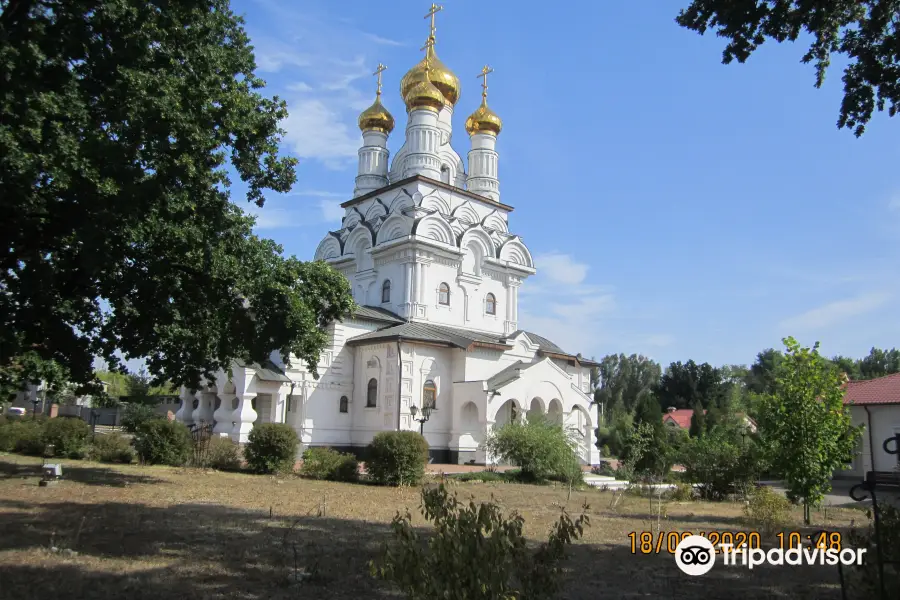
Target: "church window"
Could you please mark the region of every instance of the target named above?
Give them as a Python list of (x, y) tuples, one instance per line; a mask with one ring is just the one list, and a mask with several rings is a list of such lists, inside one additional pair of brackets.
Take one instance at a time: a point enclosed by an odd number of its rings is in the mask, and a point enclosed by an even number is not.
[(450, 171), (448, 165), (442, 165), (441, 170), (441, 182), (450, 184)]
[(381, 303), (389, 303), (391, 294), (391, 284), (390, 280), (385, 280), (382, 287), (382, 292)]
[(450, 289), (448, 283), (441, 283), (439, 287), (439, 304), (449, 306), (450, 302)]
[(433, 409), (436, 408), (436, 386), (434, 381), (429, 379), (425, 383), (423, 387), (423, 394), (422, 403), (423, 407), (429, 407)]
[(371, 378), (368, 383), (367, 390), (367, 402), (366, 407), (377, 407), (377, 388), (378, 386), (376, 378)]
[[(347, 396), (342, 396), (339, 401), (339, 413), (348, 413), (348, 407), (349, 401)], [(375, 381), (374, 379), (371, 381)]]
[(492, 293), (488, 293), (486, 297), (485, 304), (485, 312), (490, 315), (496, 315), (496, 301), (495, 297)]
[(291, 394), (287, 396), (286, 405), (286, 412), (290, 413), (291, 411), (292, 413), (292, 404), (293, 395)]

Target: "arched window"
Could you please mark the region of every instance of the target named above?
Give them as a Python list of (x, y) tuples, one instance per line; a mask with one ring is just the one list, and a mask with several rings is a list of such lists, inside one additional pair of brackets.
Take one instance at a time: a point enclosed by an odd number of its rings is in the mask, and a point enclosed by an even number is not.
[(391, 294), (391, 284), (390, 280), (385, 280), (382, 287), (382, 292), (381, 303), (389, 303)]
[(348, 413), (348, 407), (349, 401), (347, 396), (342, 396), (339, 401), (339, 413)]
[(437, 392), (435, 382), (429, 379), (425, 383), (423, 387), (423, 392), (422, 403), (423, 407), (427, 407), (436, 408), (436, 394)]
[(485, 312), (490, 315), (496, 315), (496, 301), (495, 297), (492, 293), (488, 293), (485, 300)]
[(450, 168), (446, 165), (442, 165), (441, 170), (441, 182), (450, 184)]
[(450, 302), (450, 289), (448, 283), (441, 283), (439, 287), (439, 304), (449, 306)]
[(368, 383), (367, 390), (367, 407), (377, 407), (377, 388), (378, 386), (376, 378), (371, 378)]
[(290, 413), (291, 411), (292, 413), (293, 404), (292, 399), (293, 401), (293, 396), (294, 395), (290, 394), (287, 396), (286, 405), (286, 412)]

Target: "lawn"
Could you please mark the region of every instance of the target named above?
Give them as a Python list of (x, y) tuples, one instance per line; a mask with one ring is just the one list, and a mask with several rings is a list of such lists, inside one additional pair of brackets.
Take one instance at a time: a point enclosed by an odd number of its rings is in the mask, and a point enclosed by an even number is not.
[[(64, 480), (54, 486), (38, 487), (40, 459), (0, 454), (0, 598), (165, 598), (347, 598), (397, 597), (386, 584), (371, 580), (365, 565), (389, 538), (388, 524), (396, 511), (408, 508), (420, 525), (418, 490), (389, 488), (166, 467), (115, 466), (64, 460)], [(714, 568), (707, 576), (691, 578), (679, 572), (671, 555), (632, 555), (627, 533), (655, 528), (656, 514), (651, 515), (647, 499), (626, 495), (614, 509), (610, 507), (612, 494), (591, 489), (573, 493), (566, 506), (575, 513), (586, 500), (590, 505), (591, 528), (570, 553), (562, 598), (728, 598), (840, 598), (837, 567)], [(543, 539), (568, 496), (562, 487), (493, 483), (455, 483), (460, 496), (488, 501), (492, 496), (508, 511), (517, 510), (525, 517), (528, 537)], [(742, 529), (741, 506), (733, 503), (671, 502), (662, 519), (662, 530), (697, 531)], [(829, 509), (828, 514), (814, 513), (817, 528), (837, 528), (865, 522), (860, 510)]]

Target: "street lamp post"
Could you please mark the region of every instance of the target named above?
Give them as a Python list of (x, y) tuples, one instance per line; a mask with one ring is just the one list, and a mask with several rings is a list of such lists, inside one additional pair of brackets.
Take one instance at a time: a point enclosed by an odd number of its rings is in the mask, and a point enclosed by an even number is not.
[(419, 412), (418, 406), (412, 405), (410, 408), (410, 412), (414, 421), (420, 422), (420, 435), (423, 435), (425, 421), (426, 422), (429, 420), (432, 413), (436, 409), (428, 405), (421, 409), (421, 417), (416, 419), (416, 416)]

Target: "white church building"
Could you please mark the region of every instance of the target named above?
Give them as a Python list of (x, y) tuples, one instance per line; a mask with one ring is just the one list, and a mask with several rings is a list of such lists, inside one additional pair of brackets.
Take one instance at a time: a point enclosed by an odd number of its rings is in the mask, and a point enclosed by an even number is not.
[[(358, 116), (363, 139), (353, 197), (341, 205), (345, 211), (340, 230), (328, 232), (316, 250), (315, 259), (325, 261), (348, 278), (358, 310), (329, 326), (330, 343), (322, 352), (316, 380), (296, 358), (287, 368), (275, 354), (266, 365), (235, 363), (230, 376), (220, 372), (215, 384), (197, 391), (183, 389), (177, 418), (186, 423), (214, 422), (214, 432), (244, 443), (255, 424), (280, 421), (296, 428), (303, 447), (322, 446), (360, 453), (379, 431), (422, 430), (436, 463), (491, 463), (482, 445), (490, 431), (528, 414), (540, 413), (569, 429), (578, 441), (578, 456), (583, 464), (599, 463), (591, 411), (590, 369), (597, 364), (564, 350), (545, 337), (518, 328), (518, 290), (537, 271), (524, 241), (510, 230), (511, 205), (501, 201), (496, 144), (503, 123), (487, 104), (487, 67), (483, 68), (482, 101), (464, 123), (470, 144), (466, 162), (452, 147), (452, 118), (460, 96), (460, 80), (435, 55), (434, 6), (425, 55), (401, 80), (400, 93), (408, 112), (404, 144), (391, 160), (387, 145), (395, 120), (381, 102), (381, 64), (377, 70), (378, 84), (375, 102)], [(424, 406), (432, 409), (426, 422), (422, 420)]]

